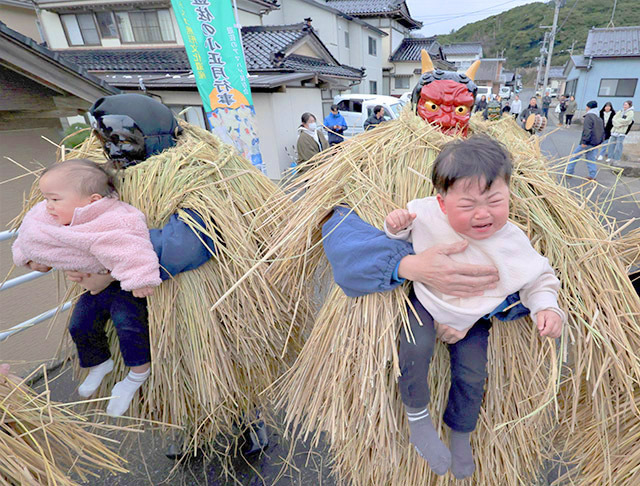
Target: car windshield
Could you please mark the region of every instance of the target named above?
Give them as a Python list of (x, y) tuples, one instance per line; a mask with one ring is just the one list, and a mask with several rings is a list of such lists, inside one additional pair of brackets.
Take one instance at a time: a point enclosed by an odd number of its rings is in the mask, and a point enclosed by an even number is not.
[(400, 113), (404, 104), (402, 103), (396, 103), (390, 106), (390, 107), (396, 116), (396, 117), (399, 116)]

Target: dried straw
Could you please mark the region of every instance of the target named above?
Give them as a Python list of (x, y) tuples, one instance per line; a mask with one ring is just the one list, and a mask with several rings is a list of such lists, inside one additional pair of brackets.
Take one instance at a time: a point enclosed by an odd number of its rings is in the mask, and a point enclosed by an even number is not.
[[(489, 348), (490, 377), (478, 427), (472, 438), (476, 459), (476, 473), (468, 484), (497, 485), (534, 484), (547, 454), (556, 451), (553, 439), (558, 428), (572, 432), (577, 439), (567, 447), (579, 448), (579, 432), (585, 428), (604, 434), (610, 426), (604, 417), (620, 417), (619, 423), (631, 423), (638, 418), (638, 396), (640, 333), (640, 302), (627, 277), (625, 265), (618, 253), (626, 248), (627, 265), (634, 259), (631, 249), (640, 243), (636, 233), (617, 245), (613, 224), (599, 208), (575, 197), (557, 181), (541, 153), (536, 137), (528, 138), (510, 117), (491, 124), (473, 117), (470, 133), (485, 133), (502, 141), (515, 156), (512, 182), (511, 219), (530, 236), (533, 246), (550, 260), (563, 284), (559, 304), (569, 312), (569, 323), (557, 349), (555, 342), (540, 338), (530, 318), (508, 323), (494, 323)], [(287, 409), (286, 422), (303, 436), (318, 441), (322, 432), (330, 444), (338, 479), (357, 486), (398, 486), (454, 483), (453, 475), (436, 478), (408, 443), (408, 429), (396, 384), (398, 373), (397, 334), (407, 327), (406, 285), (393, 291), (349, 299), (335, 286), (320, 309), (311, 335), (295, 364), (278, 384), (279, 404)], [(370, 223), (380, 228), (387, 213), (413, 199), (433, 194), (426, 175), (440, 147), (453, 138), (428, 125), (407, 110), (398, 118), (339, 145), (309, 161), (293, 197), (272, 201), (265, 212), (288, 221), (273, 243), (281, 259), (270, 268), (275, 284), (312, 289), (316, 270), (327, 265), (321, 246), (321, 225), (333, 207), (344, 202)], [(448, 352), (438, 343), (430, 369), (431, 411), (438, 427), (447, 400)], [(593, 440), (593, 452), (609, 457), (617, 453), (616, 443)], [(587, 469), (582, 484), (632, 485), (628, 482), (602, 482)], [(571, 366), (562, 367), (563, 358), (568, 358)]]
[[(163, 283), (148, 300), (149, 320), (152, 354), (152, 374), (128, 412), (135, 416), (186, 427), (185, 446), (194, 451), (204, 448), (206, 453), (219, 434), (231, 434), (239, 423), (246, 423), (253, 410), (261, 404), (260, 394), (291, 364), (302, 345), (301, 336), (306, 310), (298, 301), (299, 290), (291, 286), (275, 287), (264, 277), (269, 264), (260, 261), (278, 225), (285, 225), (282, 219), (258, 217), (255, 212), (266, 200), (279, 194), (279, 189), (266, 177), (211, 133), (184, 123), (184, 131), (176, 146), (118, 173), (116, 184), (121, 199), (144, 211), (150, 228), (163, 227), (175, 213), (191, 227), (199, 229), (213, 239), (216, 250), (209, 262), (195, 270), (185, 272)], [(95, 396), (108, 396), (112, 386), (126, 374), (113, 328), (109, 324), (112, 353), (117, 365)], [(97, 140), (91, 137), (80, 147), (69, 153), (61, 150), (58, 158), (86, 157), (102, 164), (105, 160)], [(184, 209), (196, 210), (205, 220), (205, 228), (199, 228)], [(40, 199), (35, 185), (25, 210)], [(244, 275), (242, 282), (218, 303), (218, 299)], [(216, 310), (209, 310), (217, 302)]]
[(89, 477), (98, 475), (93, 471), (119, 473), (128, 472), (122, 466), (124, 460), (106, 446), (96, 431), (101, 428), (106, 430), (111, 427), (93, 424), (77, 413), (69, 406), (50, 401), (48, 385), (41, 393), (35, 392), (17, 377), (0, 374), (0, 486), (38, 486), (47, 485), (72, 486), (78, 484), (68, 476), (73, 475), (81, 481), (87, 481)]

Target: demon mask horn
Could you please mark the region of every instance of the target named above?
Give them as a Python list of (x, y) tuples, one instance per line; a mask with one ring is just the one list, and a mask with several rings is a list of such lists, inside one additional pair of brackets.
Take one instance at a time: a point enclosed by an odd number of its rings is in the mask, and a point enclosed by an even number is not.
[(422, 74), (436, 70), (435, 69), (435, 68), (432, 61), (430, 56), (426, 50), (422, 48), (421, 53)]
[(475, 60), (472, 64), (467, 70), (464, 74), (473, 81), (475, 78), (476, 74), (481, 62), (480, 60)]

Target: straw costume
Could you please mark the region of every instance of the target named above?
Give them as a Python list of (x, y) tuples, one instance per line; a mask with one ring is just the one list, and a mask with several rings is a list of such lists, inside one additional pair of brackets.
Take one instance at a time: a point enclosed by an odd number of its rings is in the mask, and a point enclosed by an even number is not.
[[(442, 146), (457, 136), (466, 135), (467, 104), (454, 115), (450, 109), (443, 121), (432, 120), (439, 107), (431, 100), (421, 99), (423, 85), (413, 92), (418, 114), (406, 108), (398, 119), (349, 140), (309, 161), (294, 199), (276, 202), (267, 209), (288, 221), (274, 244), (282, 260), (272, 267), (273, 279), (288, 283), (295, 277), (303, 288), (310, 285), (319, 269), (327, 269), (328, 256), (336, 280), (316, 316), (314, 328), (294, 366), (278, 384), (280, 405), (286, 408), (286, 420), (301, 437), (329, 441), (337, 477), (344, 483), (361, 486), (410, 486), (457, 483), (451, 474), (438, 479), (409, 443), (409, 430), (398, 390), (398, 335), (410, 332), (406, 310), (408, 286), (394, 279), (396, 264), (413, 250), (396, 241), (384, 260), (374, 253), (377, 247), (389, 245), (380, 229), (389, 211), (406, 206), (408, 200), (431, 195), (430, 166)], [(535, 138), (529, 138), (510, 117), (488, 123), (475, 115), (468, 125), (468, 134), (483, 133), (498, 139), (513, 152), (514, 166), (511, 182), (511, 220), (526, 232), (537, 252), (548, 258), (563, 286), (558, 303), (570, 316), (558, 349), (556, 342), (540, 338), (529, 316), (512, 322), (494, 322), (489, 340), (488, 363), (489, 377), (477, 428), (471, 436), (475, 459), (475, 473), (467, 484), (489, 486), (536, 484), (545, 458), (554, 457), (577, 461), (571, 473), (577, 484), (631, 486), (638, 473), (631, 467), (613, 470), (619, 454), (629, 450), (628, 439), (638, 435), (613, 425), (638, 423), (640, 327), (637, 322), (640, 302), (627, 277), (622, 251), (628, 262), (636, 257), (640, 234), (636, 232), (618, 242), (602, 211), (574, 198), (553, 176)], [(448, 397), (449, 358), (444, 345), (438, 342), (430, 367), (431, 415), (440, 419)], [(422, 81), (440, 77), (452, 90), (451, 78), (426, 61)], [(583, 430), (589, 435), (589, 449), (580, 450)], [(390, 278), (359, 278), (377, 272)], [(460, 93), (471, 91), (462, 85)], [(467, 85), (474, 72), (468, 72)]]
[[(93, 132), (82, 146), (68, 154), (61, 150), (60, 158), (83, 157), (104, 164), (103, 146), (108, 157), (123, 169), (116, 172), (114, 182), (121, 199), (144, 212), (151, 230), (151, 240), (159, 257), (163, 282), (148, 300), (152, 374), (134, 400), (128, 414), (186, 427), (184, 450), (208, 449), (221, 434), (231, 434), (239, 424), (249, 424), (254, 410), (261, 405), (259, 396), (297, 355), (300, 317), (306, 315), (302, 307), (290, 305), (298, 292), (290, 287), (275, 287), (263, 277), (268, 265), (258, 262), (276, 225), (284, 223), (275, 217), (268, 220), (256, 218), (254, 211), (279, 189), (238, 154), (212, 134), (183, 122), (179, 128), (168, 107), (141, 95), (118, 95), (97, 100), (91, 113), (114, 132), (106, 140), (104, 132)], [(103, 381), (96, 394), (106, 396), (125, 369), (109, 324), (111, 349), (116, 368)], [(123, 130), (144, 141), (142, 156), (127, 157), (121, 150), (123, 147), (110, 143)], [(35, 189), (27, 205), (33, 205), (40, 197)], [(246, 277), (232, 292), (227, 292), (244, 274)], [(93, 133), (103, 133), (102, 145)]]
[(41, 393), (37, 393), (26, 385), (24, 380), (9, 374), (8, 364), (0, 366), (0, 486), (36, 486), (49, 485), (72, 486), (79, 484), (68, 476), (72, 474), (84, 482), (97, 472), (108, 471), (115, 473), (128, 472), (122, 467), (123, 459), (106, 447), (96, 433), (97, 428), (109, 429), (107, 426), (97, 426), (76, 413), (70, 407), (50, 401), (48, 388)]

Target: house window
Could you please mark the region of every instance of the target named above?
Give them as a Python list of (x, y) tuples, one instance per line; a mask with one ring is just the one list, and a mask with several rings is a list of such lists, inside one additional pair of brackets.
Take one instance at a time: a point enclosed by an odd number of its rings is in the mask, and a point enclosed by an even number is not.
[(637, 82), (637, 78), (630, 79), (601, 79), (598, 96), (603, 97), (633, 97), (635, 93)]
[(61, 20), (65, 30), (69, 44), (70, 46), (83, 45), (100, 45), (100, 39), (96, 25), (92, 13), (86, 13), (82, 14), (66, 14), (60, 15)]
[(350, 32), (346, 31), (344, 33), (344, 40), (345, 48), (349, 48), (350, 46), (350, 42), (349, 33)]
[(408, 77), (395, 77), (394, 80), (394, 85), (395, 89), (409, 89), (410, 78)]
[(369, 36), (368, 39), (368, 51), (369, 55), (376, 56), (377, 56), (377, 42), (375, 38)]
[(369, 81), (369, 88), (370, 94), (377, 94), (377, 81)]
[(97, 23), (99, 28), (100, 34), (102, 38), (117, 38), (118, 34), (112, 12), (96, 12), (95, 15)]
[(121, 39), (123, 43), (152, 43), (173, 42), (176, 40), (169, 10), (157, 10), (153, 11), (144, 11), (116, 12), (116, 17)]
[(174, 105), (170, 107), (171, 111), (173, 112), (175, 116), (181, 118), (191, 124), (197, 126), (206, 130), (208, 130), (207, 123), (205, 118), (204, 111), (202, 106), (194, 106)]
[(575, 96), (577, 88), (577, 85), (578, 79), (572, 79), (574, 80), (567, 81), (565, 88), (565, 95), (570, 96)]

